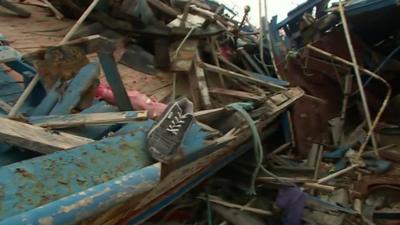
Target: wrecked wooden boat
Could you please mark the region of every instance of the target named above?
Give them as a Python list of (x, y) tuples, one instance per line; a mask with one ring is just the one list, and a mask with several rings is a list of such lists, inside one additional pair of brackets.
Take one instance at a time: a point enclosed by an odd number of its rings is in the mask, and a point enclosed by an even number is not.
[[(213, 28), (205, 33), (198, 27), (193, 29), (201, 35), (172, 41), (166, 53), (176, 54), (170, 59), (161, 51), (154, 56), (141, 49), (140, 45), (125, 46), (122, 56), (116, 56), (119, 50), (118, 43), (100, 35), (92, 35), (65, 41), (54, 40), (23, 54), (15, 50), (23, 40), (21, 31), (10, 32), (1, 37), (0, 54), (0, 127), (0, 225), (32, 224), (139, 224), (181, 196), (243, 153), (253, 148), (252, 137), (256, 135), (268, 136), (282, 126), (282, 117), (286, 118), (285, 110), (305, 93), (300, 88), (289, 87), (287, 83), (274, 77), (250, 72), (231, 63), (225, 58), (215, 61), (210, 60), (210, 55), (215, 49), (203, 44), (209, 40), (203, 36), (217, 37), (222, 31)], [(168, 163), (156, 161), (148, 152), (148, 133), (171, 102), (180, 97), (186, 97), (193, 102), (195, 120), (180, 143), (177, 153)], [(32, 28), (40, 23), (34, 19), (44, 13), (34, 7), (28, 7), (32, 13)], [(163, 72), (151, 65), (170, 64), (167, 70)], [(246, 51), (242, 49), (240, 54), (247, 55)], [(219, 60), (227, 65), (221, 67)], [(14, 40), (9, 43), (8, 35)], [(68, 28), (72, 21), (67, 21)], [(60, 21), (55, 20), (51, 26)]]
[[(84, 221), (91, 221), (95, 224), (130, 219), (134, 224), (147, 218), (235, 158), (252, 147), (246, 143), (251, 136), (247, 123), (242, 121), (241, 116), (232, 108), (227, 107), (194, 112), (197, 122), (191, 128), (180, 148), (181, 155), (171, 164), (163, 165), (154, 161), (146, 151), (146, 133), (155, 121), (148, 118), (147, 111), (122, 111), (102, 101), (96, 101), (88, 108), (78, 114), (60, 113), (61, 108), (71, 109), (80, 101), (76, 101), (78, 89), (74, 85), (76, 80), (82, 85), (81, 74), (88, 80), (93, 73), (99, 73), (99, 65), (92, 63), (85, 66), (72, 80), (63, 96), (49, 109), (50, 115), (29, 115), (35, 112), (42, 111), (44, 106), (53, 105), (42, 103), (52, 97), (52, 92), (47, 93), (40, 104), (27, 111), (22, 118), (13, 119), (4, 117), (0, 119), (2, 126), (0, 136), (3, 144), (1, 159), (4, 165), (0, 168), (2, 201), (1, 224), (72, 224)], [(274, 129), (273, 122), (280, 113), (304, 93), (298, 88), (283, 88), (264, 99), (270, 99), (250, 111), (258, 129)], [(4, 83), (13, 78), (4, 71), (1, 75)], [(3, 103), (12, 107), (12, 100), (2, 99)], [(4, 95), (11, 93), (6, 87)], [(73, 91), (68, 91), (69, 87), (73, 87)]]

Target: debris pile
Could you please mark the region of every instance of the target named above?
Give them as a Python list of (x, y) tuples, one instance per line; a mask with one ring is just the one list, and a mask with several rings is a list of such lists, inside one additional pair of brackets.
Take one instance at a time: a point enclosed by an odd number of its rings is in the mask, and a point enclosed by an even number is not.
[[(266, 164), (269, 171), (256, 177), (256, 195), (249, 195), (249, 178), (252, 173), (249, 156), (240, 158), (209, 179), (206, 183), (156, 216), (152, 221), (177, 221), (181, 224), (330, 224), (399, 224), (399, 153), (397, 131), (398, 127), (397, 112), (398, 84), (396, 75), (400, 72), (398, 64), (399, 56), (399, 25), (391, 21), (399, 19), (400, 7), (395, 2), (372, 0), (339, 2), (331, 4), (327, 1), (309, 0), (288, 13), (288, 17), (277, 24), (277, 18), (273, 17), (268, 29), (275, 61), (280, 78), (304, 89), (307, 95), (297, 101), (290, 111), (293, 130), (293, 138), (279, 143), (275, 149), (270, 143), (276, 143), (277, 137), (266, 138)], [(190, 213), (195, 209), (197, 213)]]
[[(399, 153), (397, 143), (398, 84), (396, 74), (400, 72), (398, 60), (400, 25), (390, 21), (399, 19), (400, 6), (394, 0), (354, 0), (332, 3), (328, 0), (309, 0), (288, 13), (288, 17), (279, 23), (276, 16), (269, 23), (264, 16), (259, 29), (248, 21), (249, 7), (238, 13), (215, 1), (177, 0), (173, 1), (149, 0), (90, 1), (28, 0), (17, 2), (2, 0), (0, 4), (16, 14), (0, 15), (11, 20), (32, 21), (31, 27), (44, 21), (65, 25), (66, 29), (6, 32), (0, 36), (0, 178), (0, 224), (245, 224), (395, 224), (399, 222)], [(19, 47), (23, 40), (20, 36), (29, 32), (35, 37), (56, 31), (62, 34), (56, 41), (41, 46)], [(21, 29), (29, 30), (28, 25), (16, 24)], [(43, 17), (49, 12), (55, 17)]]

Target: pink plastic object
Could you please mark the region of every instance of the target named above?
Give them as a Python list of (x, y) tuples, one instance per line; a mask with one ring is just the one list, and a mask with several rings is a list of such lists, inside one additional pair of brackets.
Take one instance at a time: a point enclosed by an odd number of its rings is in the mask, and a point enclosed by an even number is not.
[[(133, 90), (131, 91), (127, 91), (127, 93), (133, 108), (136, 110), (147, 110), (150, 118), (155, 118), (159, 116), (165, 109), (168, 106), (164, 104), (159, 102), (155, 99), (147, 96), (137, 91)], [(100, 83), (96, 90), (96, 98), (99, 99), (103, 99), (109, 103), (115, 105), (115, 98), (110, 86), (106, 84), (102, 83)]]

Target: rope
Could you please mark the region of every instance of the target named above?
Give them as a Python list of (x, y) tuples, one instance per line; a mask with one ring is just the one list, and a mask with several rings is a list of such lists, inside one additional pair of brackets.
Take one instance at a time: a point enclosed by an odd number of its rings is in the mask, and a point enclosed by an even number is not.
[(261, 170), (266, 173), (270, 176), (280, 181), (280, 182), (287, 183), (286, 181), (282, 181), (279, 177), (266, 169), (263, 165), (264, 155), (264, 151), (261, 140), (260, 135), (254, 121), (246, 110), (250, 110), (254, 108), (252, 103), (242, 102), (236, 102), (238, 103), (233, 103), (228, 105), (227, 107), (235, 110), (239, 113), (241, 114), (248, 124), (252, 134), (253, 138), (256, 163), (256, 167), (252, 175), (251, 183), (249, 192), (253, 195), (256, 195), (255, 184), (256, 179), (259, 172)]

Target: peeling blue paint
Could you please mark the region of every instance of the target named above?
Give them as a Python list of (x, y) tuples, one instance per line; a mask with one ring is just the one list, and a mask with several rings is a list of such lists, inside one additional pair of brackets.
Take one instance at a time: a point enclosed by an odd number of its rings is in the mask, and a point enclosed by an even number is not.
[(153, 188), (159, 181), (160, 177), (160, 164), (155, 164), (144, 168), (93, 187), (55, 201), (7, 219), (0, 221), (0, 225), (64, 225), (75, 224), (89, 218), (123, 202), (134, 196), (138, 195)]
[(18, 84), (17, 81), (10, 76), (6, 73), (4, 68), (0, 65), (0, 98), (4, 101), (12, 105), (13, 104), (15, 103), (22, 92), (23, 91), (21, 85)]
[(145, 147), (145, 130), (149, 129), (149, 124), (141, 123), (143, 126), (141, 131), (130, 134), (108, 138), (92, 143), (81, 146), (70, 150), (58, 152), (13, 164), (0, 168), (0, 220), (40, 206), (59, 199), (66, 196), (73, 194), (124, 175), (149, 165), (154, 162), (147, 153)]
[[(154, 162), (149, 156), (146, 150), (146, 134), (155, 121), (148, 120), (129, 124), (115, 134), (119, 135), (72, 149), (58, 152), (17, 163), (0, 168), (0, 220), (16, 222), (12, 217), (20, 214), (38, 217), (36, 214), (29, 214), (29, 212), (41, 212), (40, 217), (51, 216), (55, 222), (57, 218), (53, 217), (57, 209), (52, 207), (59, 206), (58, 202), (64, 197), (76, 194), (101, 184), (109, 182), (114, 179), (121, 179), (124, 175), (138, 171)], [(204, 143), (209, 134), (201, 129), (198, 125), (194, 123), (183, 142), (182, 151), (187, 158), (181, 160), (185, 161), (217, 149), (215, 144), (211, 148)], [(95, 215), (98, 211), (88, 208), (86, 214)], [(45, 206), (47, 211), (39, 211)], [(0, 222), (0, 224), (14, 224), (10, 222), (5, 223)]]
[(53, 108), (50, 113), (52, 115), (58, 115), (69, 114), (73, 108), (77, 106), (80, 101), (83, 94), (91, 87), (95, 80), (99, 77), (100, 71), (100, 66), (96, 62), (90, 63), (83, 67), (78, 73), (71, 81), (68, 86), (68, 87), (60, 101)]
[(61, 85), (62, 85), (60, 81), (57, 81), (53, 86), (47, 93), (43, 100), (29, 113), (29, 115), (34, 116), (41, 116), (48, 115), (61, 97)]

